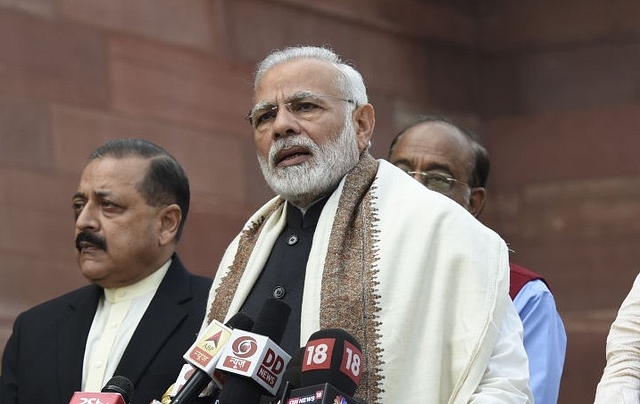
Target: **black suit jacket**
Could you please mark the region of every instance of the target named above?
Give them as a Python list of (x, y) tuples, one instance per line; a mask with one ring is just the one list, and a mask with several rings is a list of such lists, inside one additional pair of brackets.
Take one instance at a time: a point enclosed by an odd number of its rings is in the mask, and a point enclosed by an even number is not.
[[(0, 378), (0, 404), (19, 404), (54, 403), (67, 404), (75, 391), (80, 391), (85, 345), (102, 290), (97, 285), (88, 285), (35, 307), (19, 315), (15, 322), (13, 332), (5, 347)], [(172, 263), (134, 333), (114, 374), (125, 376), (133, 382), (135, 388), (131, 404), (148, 404), (154, 399), (160, 400), (167, 389), (175, 380), (184, 362), (182, 356), (194, 341), (204, 318), (211, 279), (190, 274), (174, 254)]]

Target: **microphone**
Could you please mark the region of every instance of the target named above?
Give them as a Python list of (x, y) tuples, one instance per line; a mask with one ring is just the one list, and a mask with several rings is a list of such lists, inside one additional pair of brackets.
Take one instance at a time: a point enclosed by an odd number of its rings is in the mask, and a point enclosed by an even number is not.
[[(209, 384), (212, 380), (219, 384), (221, 382), (214, 376), (215, 366), (222, 354), (223, 349), (229, 340), (234, 329), (243, 330), (251, 329), (253, 324), (253, 320), (243, 312), (238, 312), (224, 325), (214, 319), (205, 330), (205, 331), (183, 356), (188, 363), (187, 367), (190, 367), (186, 373), (192, 372), (184, 385), (176, 384), (173, 389), (175, 396), (170, 402), (173, 404), (184, 404), (193, 402)], [(185, 374), (183, 366), (183, 370), (179, 376), (179, 380)]]
[(301, 386), (300, 378), (302, 369), (302, 360), (306, 349), (302, 346), (291, 358), (285, 371), (282, 378), (283, 381), (274, 400), (271, 401), (271, 404), (283, 404), (289, 396), (292, 390)]
[(75, 392), (68, 404), (129, 404), (133, 393), (134, 387), (132, 382), (127, 378), (123, 376), (113, 376), (102, 389), (100, 393), (88, 392)]
[(271, 395), (275, 395), (282, 380), (285, 367), (290, 359), (290, 355), (277, 345), (282, 339), (292, 309), (287, 304), (277, 299), (268, 298), (261, 309), (251, 332), (237, 330), (233, 331), (230, 341), (225, 347), (223, 354), (216, 367), (220, 370), (225, 372), (225, 382), (219, 397), (219, 404), (249, 404), (258, 403), (262, 395), (267, 392)]
[(287, 400), (281, 403), (286, 404), (313, 403), (324, 404), (361, 404), (361, 401), (352, 397), (355, 393), (360, 382), (363, 369), (363, 356), (360, 345), (352, 335), (341, 329), (323, 329), (312, 334), (305, 346), (301, 369), (300, 380), (302, 387), (292, 390)]

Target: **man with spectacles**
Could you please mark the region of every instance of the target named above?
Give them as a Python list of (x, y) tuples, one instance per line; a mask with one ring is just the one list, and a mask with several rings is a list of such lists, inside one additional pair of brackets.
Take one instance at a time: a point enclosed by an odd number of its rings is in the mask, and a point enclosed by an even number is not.
[[(490, 167), (488, 153), (474, 134), (443, 117), (425, 116), (396, 135), (390, 147), (389, 161), (432, 190), (445, 195), (465, 208), (475, 217), (480, 214), (485, 202), (485, 187)], [(555, 301), (543, 277), (515, 264), (510, 264), (510, 295), (521, 318), (524, 330), (524, 344), (529, 360), (530, 382), (536, 404), (553, 404), (557, 403), (566, 349), (566, 333), (561, 319), (556, 309)]]
[[(321, 115), (323, 111), (323, 100), (332, 99), (345, 102), (350, 104), (354, 104), (354, 100), (345, 99), (334, 95), (324, 94), (315, 94), (311, 92), (304, 91), (292, 95), (286, 102), (282, 104), (288, 112), (296, 116), (299, 120), (312, 121)], [(265, 132), (271, 125), (272, 120), (276, 118), (280, 105), (270, 102), (260, 102), (254, 106), (245, 118), (257, 132)]]
[(374, 160), (368, 150), (375, 122), (374, 107), (369, 103), (362, 76), (329, 49), (303, 46), (274, 52), (258, 65), (254, 82), (254, 105), (247, 118), (252, 126), (259, 164), (267, 182), (277, 195), (256, 212), (228, 248), (218, 268), (210, 297), (209, 320), (223, 321), (241, 309), (254, 317), (267, 297), (280, 298), (293, 308), (281, 345), (291, 354), (299, 350), (317, 329), (340, 328), (352, 334), (363, 348), (362, 368), (352, 369), (363, 376), (355, 396), (369, 403), (456, 403), (481, 402), (521, 404), (531, 402), (525, 353), (520, 334), (523, 327), (507, 295), (507, 246), (497, 235), (461, 210), (455, 203), (429, 192), (384, 160)]

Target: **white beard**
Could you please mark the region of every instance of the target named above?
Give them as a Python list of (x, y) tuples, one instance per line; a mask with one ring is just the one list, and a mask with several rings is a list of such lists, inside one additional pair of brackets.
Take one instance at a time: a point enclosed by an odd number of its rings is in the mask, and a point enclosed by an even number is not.
[[(309, 138), (301, 135), (285, 136), (275, 141), (269, 152), (268, 163), (263, 157), (258, 156), (260, 166), (266, 181), (274, 192), (299, 207), (305, 207), (310, 203), (334, 189), (340, 181), (359, 161), (359, 151), (355, 131), (350, 115), (348, 114), (339, 136), (319, 146)], [(312, 155), (310, 159), (299, 165), (280, 167), (275, 167), (275, 160), (277, 153), (281, 150), (293, 146), (301, 146), (307, 148)]]

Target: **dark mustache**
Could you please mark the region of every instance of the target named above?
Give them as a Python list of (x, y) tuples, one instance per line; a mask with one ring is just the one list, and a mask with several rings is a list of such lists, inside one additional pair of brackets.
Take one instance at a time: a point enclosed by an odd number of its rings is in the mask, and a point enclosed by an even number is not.
[(94, 233), (90, 232), (80, 232), (76, 237), (75, 243), (77, 251), (81, 251), (80, 243), (85, 242), (90, 244), (97, 248), (105, 251), (107, 250), (106, 241), (98, 236)]

